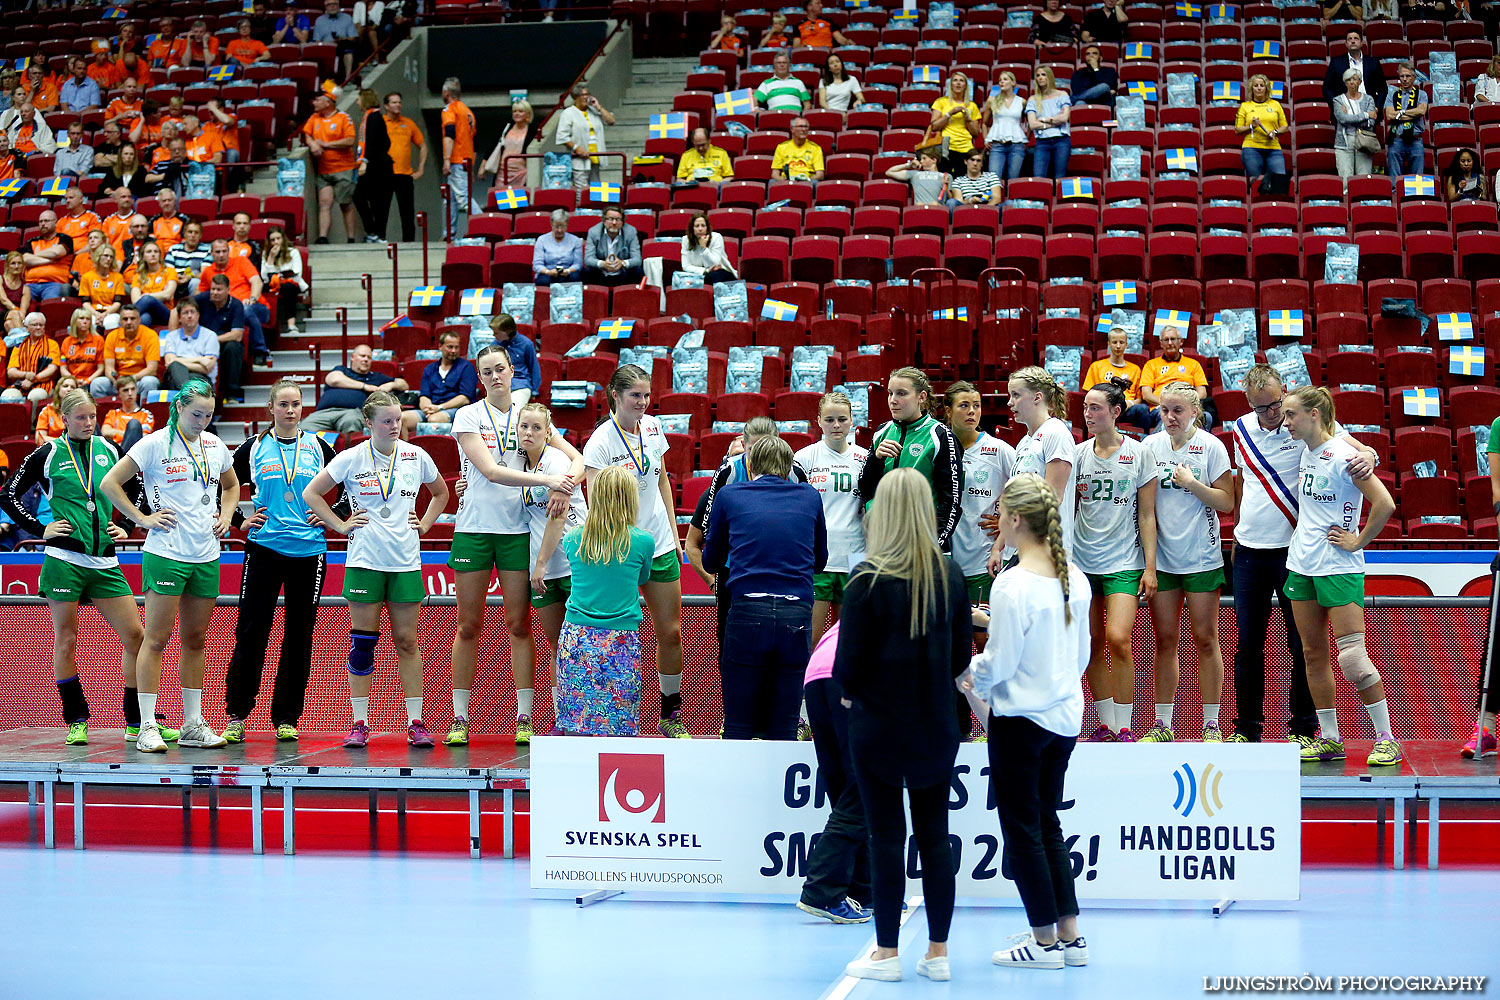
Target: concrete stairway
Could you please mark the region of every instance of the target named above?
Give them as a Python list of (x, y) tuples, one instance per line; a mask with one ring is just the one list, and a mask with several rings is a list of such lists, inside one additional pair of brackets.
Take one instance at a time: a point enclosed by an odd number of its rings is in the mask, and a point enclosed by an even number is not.
[(681, 92), (686, 74), (699, 64), (696, 57), (679, 58), (638, 59), (633, 62), (633, 82), (619, 106), (612, 109), (618, 121), (608, 134), (609, 148), (633, 157), (642, 153), (649, 131), (650, 115), (671, 112), (674, 95)]

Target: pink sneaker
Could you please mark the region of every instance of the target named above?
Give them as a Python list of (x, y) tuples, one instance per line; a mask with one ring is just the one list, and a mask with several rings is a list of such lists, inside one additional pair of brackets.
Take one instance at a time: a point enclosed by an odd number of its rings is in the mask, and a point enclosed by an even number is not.
[(1469, 742), (1464, 745), (1461, 751), (1461, 756), (1466, 759), (1474, 759), (1497, 755), (1497, 741), (1495, 736), (1487, 729), (1482, 730), (1477, 726)]
[(1101, 725), (1084, 741), (1094, 743), (1117, 742), (1117, 737), (1107, 726)]
[(1138, 739), (1130, 728), (1123, 728), (1118, 735), (1117, 741), (1123, 743), (1138, 742)]
[(342, 745), (347, 748), (365, 748), (368, 742), (370, 733), (368, 725), (363, 722), (356, 722)]
[(428, 748), (434, 747), (435, 743), (422, 721), (417, 720), (410, 723), (408, 730), (408, 742), (411, 747)]

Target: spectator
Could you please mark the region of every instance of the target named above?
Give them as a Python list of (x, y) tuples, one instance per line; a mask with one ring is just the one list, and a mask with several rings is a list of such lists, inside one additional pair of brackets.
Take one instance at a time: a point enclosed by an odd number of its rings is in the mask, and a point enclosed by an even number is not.
[(12, 148), (9, 135), (4, 131), (0, 129), (0, 180), (8, 180), (25, 177), (25, 165), (26, 157)]
[(1322, 92), (1325, 100), (1331, 107), (1346, 90), (1345, 74), (1350, 68), (1360, 70), (1361, 93), (1368, 93), (1377, 108), (1384, 107), (1388, 88), (1383, 68), (1378, 60), (1363, 51), (1364, 39), (1360, 28), (1351, 27), (1344, 34), (1346, 51), (1330, 59), (1323, 83)]
[(467, 217), (470, 207), (469, 171), (475, 159), (476, 122), (473, 113), (462, 100), (461, 81), (456, 77), (449, 77), (443, 82), (442, 95), (445, 106), (440, 118), (442, 131), (443, 169), (450, 193), (448, 212), (449, 231), (455, 238), (465, 229), (459, 224)]
[(0, 311), (7, 313), (17, 309), (23, 316), (30, 310), (31, 296), (26, 283), (26, 262), (23, 254), (18, 251), (10, 251), (5, 255), (3, 274), (0, 274)]
[(535, 345), (531, 339), (520, 333), (513, 318), (503, 313), (492, 317), (490, 327), (496, 338), (496, 343), (505, 349), (510, 359), (512, 369), (511, 394), (512, 408), (519, 412), (519, 408), (540, 391), (541, 374), (538, 356)]
[(37, 110), (45, 113), (59, 108), (60, 94), (56, 83), (47, 75), (44, 67), (34, 58), (26, 73), (26, 84), (28, 101)]
[(88, 309), (82, 307), (75, 310), (70, 319), (68, 335), (63, 339), (61, 346), (61, 358), (66, 372), (76, 380), (79, 387), (87, 386), (92, 390), (94, 382), (103, 371), (103, 360), (105, 349), (104, 339), (96, 330), (93, 313)]
[(1433, 20), (1445, 22), (1451, 19), (1455, 13), (1456, 3), (1451, 4), (1445, 0), (1402, 0), (1400, 7), (1400, 16), (1402, 21), (1419, 20)]
[(1129, 20), (1124, 3), (1119, 0), (1104, 0), (1101, 6), (1085, 14), (1082, 24), (1081, 41), (1085, 43), (1110, 43), (1119, 44), (1124, 42), (1126, 30)]
[(1029, 35), (1029, 39), (1039, 51), (1045, 45), (1070, 45), (1077, 41), (1078, 35), (1078, 28), (1068, 12), (1062, 9), (1060, 0), (1045, 0), (1043, 9), (1033, 15)]
[(380, 30), (385, 12), (385, 3), (381, 0), (375, 0), (367, 5), (366, 0), (355, 0), (352, 11), (352, 17), (359, 29), (362, 55), (371, 55), (381, 48)]
[(68, 125), (66, 145), (60, 147), (55, 157), (53, 170), (55, 175), (79, 178), (94, 172), (94, 150), (84, 142), (82, 124), (77, 120)]
[(1474, 150), (1465, 148), (1457, 151), (1443, 175), (1445, 195), (1450, 202), (1470, 200), (1485, 200), (1487, 196), (1485, 179)]
[(90, 259), (93, 265), (92, 272), (85, 277), (80, 277), (80, 293), (86, 301), (86, 308), (91, 308), (95, 319), (101, 322), (104, 316), (118, 312), (123, 304), (129, 300), (129, 286), (118, 267), (117, 257), (112, 247), (105, 243), (92, 252)]
[(243, 67), (269, 59), (269, 48), (261, 41), (253, 37), (253, 24), (249, 17), (238, 20), (236, 37), (227, 43), (225, 50), (226, 57)]
[(275, 22), (270, 44), (304, 44), (311, 39), (311, 24), (308, 17), (298, 12), (294, 4), (289, 3), (283, 16)]
[(58, 231), (58, 216), (52, 209), (44, 209), (37, 219), (38, 235), (25, 242), (21, 248), (27, 269), (26, 274), (27, 287), (34, 303), (39, 303), (69, 294), (70, 263), (73, 257), (74, 243), (72, 237)]
[(130, 129), (142, 117), (144, 103), (137, 80), (133, 77), (127, 77), (122, 84), (120, 96), (111, 100), (105, 111), (105, 125), (114, 124), (119, 126), (121, 130)]
[(928, 129), (928, 135), (940, 133), (949, 153), (943, 166), (952, 173), (962, 172), (965, 154), (974, 148), (982, 126), (980, 111), (976, 104), (968, 99), (969, 81), (963, 72), (955, 71), (949, 77), (946, 93), (932, 104), (932, 116)]
[(221, 133), (205, 133), (197, 116), (186, 116), (181, 123), (182, 134), (186, 145), (185, 151), (188, 159), (195, 163), (211, 163), (216, 164), (224, 162), (226, 152), (222, 140)]
[[(1102, 66), (1102, 57), (1099, 44), (1087, 44), (1083, 53), (1084, 64), (1075, 70), (1071, 83), (1071, 101), (1075, 104), (1101, 104), (1114, 108), (1115, 95), (1119, 85), (1118, 75), (1113, 68)], [(1115, 8), (1123, 12), (1123, 6)]]
[(151, 238), (168, 254), (183, 239), (186, 228), (190, 223), (189, 219), (178, 212), (178, 195), (170, 188), (163, 188), (157, 192), (158, 212), (148, 220), (148, 231)]
[(252, 37), (267, 45), (271, 44), (281, 19), (276, 15), (269, 13), (267, 0), (254, 0), (249, 15), (252, 27)]
[(1378, 112), (1374, 99), (1363, 91), (1360, 69), (1351, 67), (1342, 74), (1346, 91), (1331, 104), (1336, 126), (1334, 148), (1339, 176), (1346, 179), (1352, 176), (1373, 173), (1373, 158), (1370, 151), (1359, 148), (1359, 138), (1362, 131), (1374, 134)]
[[(57, 231), (71, 237), (76, 246), (83, 241), (91, 230), (102, 229), (102, 220), (85, 205), (85, 198), (81, 185), (73, 184), (66, 189), (63, 199), (64, 211), (58, 218)], [(75, 266), (74, 270), (82, 269)]]
[[(135, 198), (145, 197), (149, 193), (148, 170), (140, 163), (138, 151), (134, 144), (126, 142), (118, 145), (113, 164), (109, 165), (110, 175), (107, 181), (108, 186), (128, 189)], [(95, 161), (96, 167), (106, 166), (100, 162), (100, 147), (95, 146)], [(105, 126), (106, 131), (113, 128), (118, 135), (118, 126)]]
[(555, 136), (556, 145), (571, 150), (573, 185), (576, 193), (583, 194), (590, 185), (599, 181), (599, 158), (595, 154), (606, 151), (604, 127), (615, 124), (615, 116), (600, 105), (596, 98), (591, 96), (588, 86), (580, 83), (574, 86), (570, 92), (573, 104), (561, 112)]
[(114, 385), (118, 405), (108, 411), (101, 425), (100, 434), (115, 443), (122, 454), (128, 451), (140, 438), (154, 430), (154, 418), (149, 410), (139, 403), (136, 379), (129, 375), (121, 375)]
[(340, 206), (344, 220), (347, 242), (353, 243), (354, 221), (353, 197), (357, 178), (355, 149), (356, 135), (352, 120), (336, 106), (340, 93), (337, 88), (317, 91), (313, 100), (314, 112), (302, 128), (306, 146), (314, 159), (319, 209), (317, 244), (328, 245), (335, 201)]
[(1082, 385), (1085, 392), (1114, 378), (1123, 378), (1130, 384), (1122, 389), (1128, 405), (1119, 418), (1149, 430), (1155, 426), (1157, 418), (1152, 408), (1140, 402), (1140, 388), (1142, 380), (1142, 368), (1126, 358), (1128, 338), (1124, 330), (1111, 329), (1107, 337), (1108, 355), (1091, 364), (1084, 378)]
[(73, 56), (68, 63), (70, 78), (63, 83), (58, 94), (62, 110), (77, 114), (84, 114), (103, 108), (102, 96), (99, 84), (88, 76), (88, 64), (82, 56)]
[(216, 334), (219, 354), (224, 366), (224, 379), (219, 391), (226, 398), (243, 399), (241, 374), (246, 364), (247, 348), (247, 307), (231, 295), (230, 279), (225, 274), (216, 274), (209, 283), (207, 291), (201, 291), (182, 304), (191, 301), (197, 308), (200, 326)]
[(38, 448), (66, 432), (60, 412), (60, 402), (64, 394), (80, 387), (78, 380), (70, 374), (64, 374), (57, 379), (48, 403), (39, 412), (35, 421), (34, 442)]
[(168, 16), (160, 19), (156, 40), (149, 43), (146, 48), (145, 59), (152, 68), (165, 69), (178, 42), (175, 18)]
[(157, 327), (169, 327), (171, 309), (175, 302), (179, 281), (176, 269), (164, 263), (159, 245), (148, 241), (141, 245), (135, 275), (131, 285), (130, 296), (133, 303), (146, 321)]
[(211, 247), (201, 242), (202, 224), (193, 219), (181, 227), (181, 242), (168, 248), (164, 247), (165, 252), (164, 261), (177, 272), (179, 282), (196, 282), (198, 277), (209, 264), (211, 259)]
[(162, 362), (165, 368), (167, 388), (179, 389), (195, 378), (203, 378), (214, 384), (217, 380), (221, 346), (217, 332), (199, 324), (199, 304), (192, 298), (184, 298), (178, 305), (179, 328), (168, 331), (161, 339)]
[[(1381, 20), (1395, 21), (1399, 16), (1398, 6), (1396, 0), (1365, 0), (1364, 7), (1366, 19), (1370, 21)], [(1493, 30), (1487, 33), (1493, 36)]]
[(52, 155), (56, 152), (56, 142), (51, 129), (29, 99), (24, 99), (5, 115), (11, 119), (5, 129), (9, 135), (11, 145), (14, 150), (29, 156), (33, 154)]
[(372, 348), (362, 343), (351, 350), (348, 365), (340, 365), (329, 372), (324, 381), (325, 389), (314, 412), (306, 417), (301, 424), (302, 429), (314, 432), (332, 430), (341, 433), (359, 433), (364, 427), (364, 418), (361, 409), (368, 394), (378, 391), (397, 392), (407, 391), (407, 384), (403, 379), (372, 371)]
[(683, 182), (691, 181), (716, 187), (724, 182), (733, 179), (732, 163), (726, 150), (710, 144), (710, 135), (708, 129), (700, 127), (693, 130), (690, 145), (678, 162), (677, 179)]
[(774, 153), (772, 167), (773, 175), (788, 180), (817, 182), (823, 179), (825, 170), (823, 149), (817, 143), (809, 141), (810, 125), (807, 119), (799, 116), (790, 123), (791, 138), (777, 145)]
[(212, 243), (210, 264), (201, 273), (197, 286), (198, 293), (210, 291), (210, 281), (219, 276), (224, 276), (228, 281), (231, 294), (244, 308), (248, 339), (246, 343), (249, 356), (261, 359), (266, 355), (263, 324), (269, 321), (269, 311), (259, 302), (264, 286), (258, 267), (253, 266), (248, 257), (231, 256), (228, 240), (218, 239)]
[[(401, 223), (402, 241), (411, 242), (415, 239), (414, 216), (414, 181), (421, 178), (427, 162), (428, 147), (418, 126), (413, 120), (403, 115), (403, 94), (394, 91), (385, 95), (382, 104), (382, 120), (388, 139), (386, 157), (389, 161), (389, 189), (371, 191), (371, 208), (376, 233), (384, 240), (392, 190), (395, 196)], [(414, 147), (421, 152), (415, 168), (412, 164)]]
[(826, 20), (822, 18), (823, 6), (822, 0), (808, 0), (804, 10), (806, 17), (797, 27), (798, 39), (801, 46), (811, 48), (831, 49), (835, 43), (841, 46), (848, 46), (852, 44), (845, 35), (836, 29)]
[(940, 169), (939, 154), (940, 147), (934, 144), (918, 149), (909, 163), (890, 167), (886, 172), (887, 178), (911, 185), (913, 206), (942, 207), (946, 204), (948, 187), (951, 180), (950, 175)]
[(252, 218), (248, 212), (236, 212), (231, 220), (232, 236), (227, 242), (230, 258), (244, 258), (258, 272), (261, 268), (261, 249), (251, 240)]
[[(1060, 179), (1066, 176), (1071, 149), (1070, 124), (1070, 99), (1068, 93), (1056, 87), (1055, 75), (1050, 66), (1038, 66), (1033, 77), (1034, 93), (1026, 100), (1025, 111), (1029, 129), (1036, 135), (1036, 141), (1033, 156), (1033, 176)], [(1053, 6), (1057, 0), (1048, 0), (1048, 5)]]
[(170, 157), (169, 148), (173, 138), (180, 134), (180, 119), (175, 119), (164, 113), (157, 99), (147, 97), (141, 101), (141, 113), (129, 127), (127, 136), (143, 153), (147, 154), (148, 164), (154, 168)]
[(16, 85), (7, 91), (7, 107), (0, 115), (0, 130), (8, 130), (11, 124), (19, 115), (20, 109), (27, 101), (27, 93), (24, 85)]
[(791, 43), (789, 28), (786, 13), (778, 11), (772, 15), (771, 22), (760, 39), (758, 47), (762, 48), (775, 47), (789, 47)]
[(688, 273), (701, 275), (706, 285), (723, 281), (738, 280), (738, 276), (729, 260), (722, 235), (713, 231), (706, 212), (696, 211), (691, 215), (687, 234), (682, 237), (681, 269)]
[(86, 279), (96, 273), (96, 265), (92, 258), (95, 251), (109, 244), (107, 236), (101, 227), (89, 230), (85, 236), (83, 248), (75, 252), (73, 264), (72, 283), (76, 292), (82, 295)]
[(1261, 193), (1286, 190), (1282, 183), (1287, 171), (1280, 137), (1290, 131), (1289, 123), (1281, 104), (1271, 97), (1270, 80), (1263, 74), (1253, 74), (1247, 83), (1248, 98), (1240, 104), (1235, 121), (1236, 132), (1243, 137), (1241, 153), (1245, 176), (1253, 185), (1255, 178), (1261, 178)]
[(134, 284), (138, 269), (140, 253), (146, 242), (155, 242), (150, 239), (146, 217), (138, 213), (130, 219), (129, 234), (121, 246), (121, 258), (125, 263), (123, 272), (127, 280)]
[(16, 402), (24, 400), (41, 402), (49, 398), (54, 381), (60, 369), (59, 359), (61, 351), (57, 342), (46, 334), (46, 317), (41, 313), (36, 311), (26, 314), (24, 322), (28, 337), (11, 350), (7, 370), (8, 387), (0, 395), (0, 402)]
[(194, 20), (187, 35), (177, 40), (173, 47), (169, 62), (170, 67), (195, 67), (208, 68), (214, 66), (218, 60), (220, 45), (219, 39), (209, 34), (205, 20)]
[(427, 365), (423, 371), (417, 409), (403, 412), (404, 433), (408, 436), (415, 432), (419, 423), (452, 424), (453, 411), (480, 398), (477, 372), (472, 362), (462, 356), (462, 341), (458, 334), (450, 331), (441, 336), (439, 342), (440, 358)]
[(743, 42), (738, 33), (737, 21), (733, 15), (725, 14), (721, 17), (721, 25), (719, 29), (710, 39), (707, 46), (709, 50), (718, 50), (734, 52), (737, 56), (742, 54)]
[(952, 180), (950, 187), (951, 196), (947, 203), (951, 208), (963, 205), (998, 205), (1002, 198), (1002, 182), (997, 175), (984, 169), (985, 153), (977, 147), (967, 153), (964, 158), (965, 174)]
[(282, 331), (293, 336), (297, 336), (297, 313), (302, 297), (309, 289), (303, 274), (303, 263), (300, 251), (290, 242), (281, 226), (273, 226), (268, 231), (261, 253), (261, 272), (263, 286), (276, 302), (277, 333), (268, 346), (274, 347)]
[(324, 13), (315, 20), (312, 27), (312, 41), (317, 42), (334, 42), (337, 47), (337, 54), (342, 63), (343, 71), (343, 79), (347, 80), (352, 74), (355, 47), (358, 31), (357, 25), (350, 15), (340, 11), (339, 0), (325, 0), (323, 7)]
[(1415, 67), (1409, 62), (1402, 62), (1398, 68), (1398, 85), (1386, 95), (1384, 106), (1387, 125), (1387, 174), (1393, 177), (1424, 173), (1425, 161), (1425, 150), (1423, 142), (1428, 104), (1426, 96), (1417, 83)]
[(130, 223), (136, 217), (135, 200), (127, 187), (120, 187), (112, 190), (112, 196), (117, 210), (102, 220), (101, 225), (111, 246), (115, 248), (122, 261), (124, 260), (124, 241), (129, 238)]
[(527, 161), (521, 158), (540, 134), (540, 124), (535, 119), (534, 110), (529, 102), (521, 100), (511, 103), (511, 125), (504, 131), (488, 158), (479, 166), (478, 175), (482, 178), (488, 173), (495, 174), (497, 186), (522, 188), (527, 186)]
[(795, 113), (803, 113), (811, 108), (812, 96), (800, 79), (791, 75), (789, 55), (785, 52), (777, 52), (773, 59), (773, 75), (765, 79), (755, 89), (753, 94), (758, 110), (789, 111)]
[(0, 71), (0, 112), (9, 111), (13, 105), (13, 93), (18, 87), (18, 74), (8, 67)]
[(534, 248), (533, 265), (535, 285), (547, 286), (557, 282), (578, 281), (583, 265), (583, 240), (568, 231), (569, 213), (561, 208), (551, 213), (551, 232), (538, 237)]
[(859, 81), (848, 72), (842, 57), (837, 54), (830, 54), (824, 67), (822, 78), (817, 97), (819, 107), (825, 109), (846, 112), (865, 103)]
[(642, 253), (638, 231), (625, 222), (623, 210), (616, 204), (604, 207), (601, 222), (589, 228), (584, 243), (584, 265), (583, 278), (586, 283), (613, 287), (641, 282), (643, 275)]
[(134, 79), (142, 89), (148, 88), (153, 83), (153, 75), (144, 58), (132, 53), (125, 53), (118, 62), (119, 74), (124, 80)]
[(1500, 54), (1496, 54), (1491, 60), (1485, 71), (1476, 78), (1474, 107), (1484, 103), (1500, 103)]
[[(1208, 383), (1202, 366), (1194, 359), (1182, 354), (1183, 335), (1175, 326), (1164, 326), (1160, 335), (1161, 354), (1149, 360), (1143, 368), (1139, 387), (1141, 400), (1152, 408), (1148, 430), (1153, 429), (1160, 420), (1159, 408), (1161, 401), (1161, 391), (1169, 384), (1180, 381), (1193, 385), (1204, 404), (1204, 415), (1208, 427), (1213, 423), (1208, 404)], [(1136, 410), (1133, 406), (1126, 414), (1126, 418), (1138, 423)]]
[[(117, 88), (124, 79), (123, 72), (111, 51), (108, 41), (101, 39), (95, 39), (92, 44), (93, 59), (87, 62), (86, 73), (100, 88), (101, 94)], [(0, 88), (4, 83), (3, 75), (0, 75)]]
[(1349, 0), (1330, 0), (1327, 4), (1320, 4), (1321, 12), (1320, 20), (1324, 25), (1333, 21), (1357, 21), (1362, 23), (1365, 19), (1363, 9)]
[(161, 362), (160, 341), (155, 329), (141, 325), (139, 311), (133, 304), (122, 307), (118, 316), (109, 316), (104, 320), (105, 343), (103, 383), (97, 378), (90, 388), (93, 396), (100, 398), (113, 394), (115, 379), (127, 375), (135, 379), (141, 393), (149, 395), (160, 388), (159, 371)]
[(168, 124), (163, 131), (168, 136), (163, 145), (155, 150), (146, 180), (148, 185), (159, 190), (170, 190), (176, 198), (183, 197), (192, 163), (187, 157), (186, 142), (177, 132), (176, 124)]

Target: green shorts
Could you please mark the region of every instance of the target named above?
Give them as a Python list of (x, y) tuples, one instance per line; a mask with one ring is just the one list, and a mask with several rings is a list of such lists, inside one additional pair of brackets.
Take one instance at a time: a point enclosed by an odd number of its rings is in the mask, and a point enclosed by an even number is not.
[(1284, 592), (1291, 601), (1316, 601), (1321, 607), (1330, 608), (1353, 604), (1363, 606), (1365, 595), (1365, 577), (1363, 573), (1340, 574), (1312, 577), (1288, 571)]
[(1158, 592), (1163, 592), (1180, 589), (1190, 593), (1205, 593), (1223, 589), (1225, 580), (1222, 568), (1194, 573), (1178, 574), (1158, 569)]
[(219, 583), (219, 559), (201, 563), (188, 563), (147, 552), (142, 557), (142, 577), (145, 590), (169, 596), (190, 596), (208, 598), (217, 598), (220, 592)]
[(452, 538), (448, 566), (457, 572), (483, 572), (487, 574), (494, 568), (502, 572), (511, 571), (530, 572), (530, 537), (528, 533), (511, 534), (468, 532), (456, 532)]
[(677, 549), (655, 557), (652, 562), (649, 578), (649, 582), (674, 582), (680, 580), (681, 574), (681, 562)]
[(546, 590), (542, 593), (532, 592), (531, 597), (531, 606), (537, 609), (566, 602), (571, 592), (571, 577), (564, 577), (545, 581)]
[(814, 601), (827, 601), (832, 604), (842, 604), (843, 596), (848, 579), (848, 573), (824, 572), (816, 572), (813, 579), (814, 587)]
[(394, 603), (420, 603), (426, 595), (420, 570), (390, 572), (354, 567), (345, 567), (342, 595), (350, 603), (375, 604), (387, 602)]
[(335, 201), (341, 205), (349, 204), (353, 199), (358, 180), (358, 174), (356, 169), (325, 174), (321, 173), (316, 174), (316, 184), (317, 188), (331, 187), (334, 192)]
[(993, 583), (993, 578), (987, 573), (966, 577), (966, 585), (968, 597), (971, 603), (987, 603)]
[(77, 565), (60, 558), (45, 558), (40, 576), (39, 587), (41, 596), (57, 602), (77, 602), (81, 600), (134, 596), (120, 568), (116, 566), (105, 568), (90, 568)]
[(1116, 594), (1127, 594), (1133, 597), (1139, 593), (1140, 584), (1144, 571), (1139, 569), (1103, 574), (1087, 574), (1094, 596), (1105, 597)]

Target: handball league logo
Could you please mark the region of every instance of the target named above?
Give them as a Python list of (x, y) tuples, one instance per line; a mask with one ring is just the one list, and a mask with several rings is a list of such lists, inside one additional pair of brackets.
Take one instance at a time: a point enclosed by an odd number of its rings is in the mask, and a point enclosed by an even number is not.
[(657, 754), (618, 754), (600, 753), (598, 759), (599, 797), (599, 822), (617, 822), (646, 816), (651, 823), (665, 823), (665, 756)]
[(1197, 776), (1188, 764), (1184, 763), (1173, 772), (1177, 787), (1177, 794), (1172, 808), (1185, 817), (1190, 816), (1196, 805), (1209, 819), (1224, 808), (1219, 793), (1219, 785), (1224, 773), (1212, 764), (1205, 765)]

